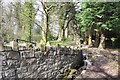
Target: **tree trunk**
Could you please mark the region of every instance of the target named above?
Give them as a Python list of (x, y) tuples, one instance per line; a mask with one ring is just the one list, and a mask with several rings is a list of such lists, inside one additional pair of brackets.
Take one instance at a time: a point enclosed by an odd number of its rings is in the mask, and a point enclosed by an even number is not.
[(105, 47), (105, 37), (103, 33), (101, 33), (101, 39), (100, 40), (99, 49), (104, 49)]
[(87, 35), (86, 37), (85, 35), (84, 42), (84, 43), (82, 44), (87, 45)]
[(20, 38), (20, 40), (22, 35), (21, 32), (22, 28), (20, 16), (21, 8), (20, 9), (21, 5), (21, 4), (22, 3), (18, 2), (16, 4), (16, 10), (15, 8), (16, 13), (15, 11), (17, 24), (17, 29), (16, 38)]
[(63, 27), (59, 26), (59, 32), (58, 37), (58, 41), (62, 41), (62, 28)]
[(64, 42), (65, 38), (65, 29), (63, 29), (63, 33), (62, 37), (63, 35), (62, 39)]
[(30, 24), (29, 33), (29, 40), (31, 43), (32, 36), (31, 32), (32, 24)]
[(25, 27), (23, 25), (22, 28), (21, 32), (22, 36), (21, 35), (22, 40), (25, 40)]
[(46, 10), (47, 8), (46, 9), (47, 5), (47, 4), (46, 0), (44, 0), (43, 3), (44, 7), (43, 5), (44, 13), (43, 20), (44, 18), (43, 22), (44, 20), (43, 24), (42, 29), (42, 35), (41, 44), (46, 45), (47, 41), (47, 37), (49, 29), (48, 26), (48, 11)]
[(17, 38), (21, 38), (22, 34), (21, 33), (22, 28), (20, 28), (21, 26), (19, 22), (17, 24), (17, 33), (16, 34)]
[(89, 30), (89, 39), (88, 43), (89, 47), (92, 47), (92, 32), (90, 27)]
[(33, 25), (32, 20), (32, 13), (33, 13), (31, 9), (30, 11), (29, 19), (30, 18), (28, 29), (29, 29), (29, 31), (28, 40), (31, 41), (32, 39), (32, 31), (31, 33), (32, 27), (32, 23)]
[(46, 45), (47, 41), (47, 37), (48, 29), (48, 15), (46, 14), (44, 14), (44, 23), (42, 27), (42, 36), (41, 43), (44, 45)]
[(98, 47), (99, 45), (99, 33), (100, 32), (96, 31), (95, 42), (95, 47)]
[(69, 38), (70, 28), (70, 24), (67, 29), (67, 38)]

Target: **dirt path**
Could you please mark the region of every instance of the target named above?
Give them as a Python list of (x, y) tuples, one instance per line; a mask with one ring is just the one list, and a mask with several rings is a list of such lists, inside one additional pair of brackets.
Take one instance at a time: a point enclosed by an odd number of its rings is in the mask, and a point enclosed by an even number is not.
[[(109, 80), (111, 80), (115, 78), (118, 78), (118, 63), (119, 59), (118, 58), (118, 54), (120, 54), (119, 52), (117, 53), (113, 52), (115, 53), (96, 53), (100, 56), (95, 57), (97, 58), (92, 59), (93, 64), (88, 66), (88, 69), (87, 70), (83, 70), (83, 72), (78, 76), (76, 77), (79, 78), (88, 78), (86, 79), (92, 78), (96, 79), (100, 78), (104, 80), (105, 79), (106, 80), (106, 78)], [(98, 51), (96, 48), (95, 50), (93, 49), (91, 50)]]

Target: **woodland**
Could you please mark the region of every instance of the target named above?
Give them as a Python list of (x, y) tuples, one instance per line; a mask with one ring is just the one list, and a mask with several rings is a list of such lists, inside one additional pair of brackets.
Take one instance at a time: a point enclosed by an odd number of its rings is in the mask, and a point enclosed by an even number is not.
[(40, 43), (44, 45), (49, 41), (52, 42), (71, 42), (78, 41), (83, 45), (87, 45), (90, 47), (95, 47), (100, 49), (109, 48), (120, 48), (120, 10), (120, 3), (118, 2), (45, 2), (35, 1), (33, 0), (25, 2), (21, 0), (20, 1), (10, 2), (5, 3), (4, 0), (0, 0), (0, 35), (4, 40), (5, 43), (8, 43), (13, 40), (18, 39), (30, 41)]

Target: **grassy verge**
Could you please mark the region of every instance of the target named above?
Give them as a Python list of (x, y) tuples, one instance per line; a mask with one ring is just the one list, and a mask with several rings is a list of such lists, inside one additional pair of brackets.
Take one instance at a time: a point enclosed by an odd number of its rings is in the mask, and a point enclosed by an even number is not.
[(60, 41), (62, 42), (54, 41), (49, 41), (51, 42), (51, 46), (56, 46), (54, 45), (58, 44), (66, 46), (69, 45), (69, 44), (75, 42), (73, 41)]

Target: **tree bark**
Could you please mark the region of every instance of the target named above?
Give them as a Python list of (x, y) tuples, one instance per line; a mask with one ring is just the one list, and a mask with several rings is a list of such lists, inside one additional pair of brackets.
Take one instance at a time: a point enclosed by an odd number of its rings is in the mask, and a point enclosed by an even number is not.
[(63, 40), (62, 38), (63, 42), (65, 39), (65, 29), (63, 29), (63, 36), (62, 34), (63, 38), (62, 36)]
[(100, 32), (96, 31), (95, 42), (95, 47), (98, 47), (99, 45), (99, 33)]
[(69, 38), (70, 28), (70, 24), (67, 29), (67, 38)]
[(62, 28), (63, 27), (59, 26), (59, 30), (58, 37), (58, 41), (62, 41), (62, 35), (63, 31), (62, 33)]
[(43, 3), (43, 8), (44, 12), (43, 19), (44, 23), (43, 21), (42, 31), (42, 35), (41, 44), (46, 45), (47, 41), (47, 37), (49, 29), (48, 28), (48, 15), (47, 4), (46, 0), (44, 0)]
[(87, 36), (85, 36), (83, 44), (86, 45), (87, 45)]
[(98, 48), (100, 49), (104, 49), (105, 47), (105, 36), (103, 32), (102, 31), (101, 36), (100, 43)]
[(15, 11), (17, 24), (17, 29), (16, 38), (21, 38), (22, 34), (21, 33), (22, 27), (20, 17), (21, 8), (19, 7), (21, 7), (21, 3), (19, 2), (17, 2), (16, 5), (16, 13)]
[(44, 45), (46, 45), (47, 41), (47, 37), (48, 29), (48, 15), (46, 14), (44, 14), (44, 23), (42, 27), (42, 36), (41, 43)]
[[(47, 7), (47, 2), (48, 1), (44, 0), (43, 3), (42, 2), (44, 12), (43, 19), (44, 23), (43, 21), (42, 31), (42, 35), (41, 44), (46, 45), (46, 44), (48, 40), (47, 38), (49, 30), (49, 22), (48, 24), (49, 20), (48, 22), (49, 15), (48, 17), (49, 13), (48, 14), (49, 10)], [(49, 8), (50, 8), (50, 7), (49, 6)]]
[(91, 26), (89, 29), (89, 39), (88, 43), (89, 47), (92, 47), (92, 35)]

